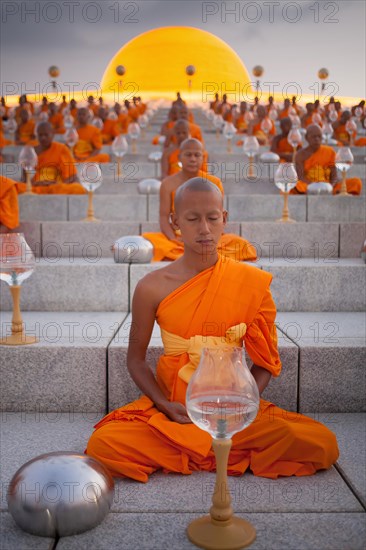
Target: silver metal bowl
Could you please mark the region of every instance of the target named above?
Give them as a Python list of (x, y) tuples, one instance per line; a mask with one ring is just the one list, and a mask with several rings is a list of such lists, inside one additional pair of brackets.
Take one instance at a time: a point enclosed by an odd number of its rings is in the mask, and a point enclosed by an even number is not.
[(161, 181), (157, 179), (153, 178), (146, 178), (148, 179), (141, 180), (137, 185), (138, 192), (141, 194), (159, 194), (161, 183)]
[(260, 155), (260, 161), (264, 163), (277, 163), (280, 161), (280, 157), (276, 153), (270, 152), (265, 152)]
[(328, 195), (333, 193), (333, 188), (331, 184), (327, 182), (315, 182), (307, 185), (307, 194), (320, 195)]
[(154, 251), (152, 243), (146, 239), (140, 236), (124, 236), (117, 240), (116, 240), (112, 248), (114, 253), (114, 261), (117, 263), (148, 263), (152, 260)]
[(107, 469), (98, 461), (91, 457), (70, 452), (56, 452), (38, 456), (25, 464), (16, 472), (10, 483), (8, 497), (8, 503), (9, 511), (19, 527), (29, 533), (40, 536), (51, 537), (74, 535), (96, 527), (105, 517), (109, 511), (113, 500), (114, 490), (114, 481)]

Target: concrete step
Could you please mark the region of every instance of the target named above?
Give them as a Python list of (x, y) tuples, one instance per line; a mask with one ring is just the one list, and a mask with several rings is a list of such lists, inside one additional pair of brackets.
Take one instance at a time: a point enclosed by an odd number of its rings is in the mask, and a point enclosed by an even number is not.
[[(366, 216), (366, 202), (363, 196), (329, 197), (289, 196), (289, 209), (290, 215), (296, 222), (365, 222)], [(123, 185), (123, 193), (109, 194), (95, 194), (93, 202), (96, 216), (103, 220), (116, 221), (157, 221), (159, 209), (159, 195), (139, 195), (133, 182), (129, 182), (128, 191), (132, 188), (132, 194), (126, 193), (125, 183), (110, 184), (115, 190), (118, 185)], [(19, 195), (20, 221), (64, 221), (68, 220), (79, 221), (86, 217), (88, 200), (87, 195)], [(251, 184), (244, 183), (239, 185), (235, 184), (233, 191), (240, 189), (240, 194), (226, 194), (223, 205), (228, 209), (230, 221), (250, 222), (255, 221), (275, 221), (281, 218), (283, 207), (283, 197), (279, 194), (258, 194), (258, 188), (262, 183), (254, 189)], [(269, 183), (266, 192), (272, 193)]]
[[(365, 448), (365, 414), (335, 414), (316, 416), (336, 433), (340, 449), (340, 457), (336, 467), (309, 477), (270, 479), (259, 478), (247, 473), (240, 478), (230, 477), (229, 482), (233, 507), (236, 514), (249, 520), (257, 529), (257, 539), (252, 549), (287, 548), (291, 550), (334, 550), (363, 550), (366, 533), (364, 509), (359, 501), (365, 503), (365, 479), (364, 470)], [(208, 512), (214, 487), (215, 474), (195, 471), (191, 476), (167, 475), (156, 472), (145, 485), (128, 479), (116, 480), (115, 493), (111, 512), (97, 528), (83, 534), (62, 538), (57, 543), (56, 550), (79, 550), (83, 548), (106, 550), (117, 546), (126, 550), (136, 547), (142, 550), (160, 550), (164, 548), (195, 549), (186, 537), (185, 529), (190, 521)], [(17, 527), (7, 510), (6, 495), (11, 477), (22, 464), (40, 454), (58, 451), (83, 452), (94, 425), (99, 418), (98, 414), (68, 413), (64, 414), (39, 412), (39, 415), (19, 413), (3, 413), (1, 420), (1, 481), (2, 493), (1, 504), (2, 528), (0, 545), (4, 550), (23, 549), (49, 549), (54, 541), (26, 534)]]

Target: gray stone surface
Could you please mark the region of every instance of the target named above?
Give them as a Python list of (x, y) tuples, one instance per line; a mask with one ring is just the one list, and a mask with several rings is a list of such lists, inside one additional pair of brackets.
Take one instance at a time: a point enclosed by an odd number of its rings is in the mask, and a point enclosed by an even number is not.
[[(66, 221), (68, 218), (68, 201), (69, 197), (66, 195), (28, 195), (22, 194), (18, 196), (19, 204), (19, 216), (21, 222), (41, 220), (44, 221)], [(81, 196), (77, 198), (83, 199), (84, 197)]]
[[(158, 222), (159, 218), (159, 195), (150, 195), (146, 198), (148, 198), (148, 212), (147, 221), (149, 221)], [(224, 200), (224, 206), (226, 209), (227, 205), (227, 198), (225, 195)], [(233, 217), (231, 220), (234, 221)]]
[[(0, 163), (0, 173), (1, 175), (15, 180), (16, 181), (21, 181), (22, 172), (21, 167), (19, 163), (11, 162), (6, 162), (4, 163)], [(3, 148), (3, 153), (9, 150), (10, 155), (11, 154), (9, 146), (5, 148)]]
[(23, 531), (17, 526), (9, 513), (3, 512), (0, 515), (0, 546), (1, 550), (53, 550), (55, 540), (47, 537), (38, 537), (27, 533)]
[[(228, 206), (229, 216), (231, 221), (275, 221), (281, 217), (283, 206), (283, 197), (279, 194), (275, 196), (269, 195), (247, 195), (243, 196), (237, 195), (228, 195)], [(298, 196), (291, 196), (289, 199), (289, 211), (292, 218), (299, 222), (306, 220), (306, 197)]]
[(360, 257), (361, 250), (366, 239), (366, 227), (365, 223), (341, 223), (340, 226), (340, 257)]
[[(65, 258), (38, 259), (35, 270), (31, 277), (23, 283), (21, 297), (21, 311), (128, 311), (128, 272), (129, 266), (125, 264), (115, 264), (113, 258), (101, 258), (96, 261), (88, 258), (77, 258), (69, 260)], [(12, 310), (10, 291), (5, 287), (6, 283), (1, 281), (2, 291), (1, 310)]]
[(140, 224), (136, 222), (102, 222), (98, 223), (78, 222), (70, 222), (46, 222), (42, 224), (42, 242), (43, 256), (49, 258), (60, 257), (61, 254), (63, 258), (85, 257), (95, 259), (103, 257), (113, 258), (113, 253), (110, 248), (116, 240), (121, 237), (127, 235), (140, 235)]
[[(33, 313), (25, 312), (23, 316), (26, 334), (38, 336), (39, 342), (28, 346), (1, 346), (0, 368), (1, 372), (1, 410), (14, 411), (26, 410), (31, 411), (43, 410), (48, 411), (104, 411), (107, 405), (107, 347), (125, 317), (124, 313), (55, 313), (45, 312)], [(10, 333), (10, 314), (2, 313), (2, 335)]]
[(335, 312), (330, 313), (298, 312), (296, 313), (279, 313), (277, 317), (277, 323), (281, 331), (285, 333), (289, 339), (300, 347), (299, 394), (299, 411), (325, 412), (360, 412), (366, 410), (366, 375), (365, 370), (366, 358), (365, 335), (365, 313)]
[[(95, 217), (102, 220), (111, 221), (139, 221), (146, 220), (147, 212), (147, 206), (146, 197), (142, 195), (95, 195), (93, 201)], [(87, 212), (87, 207), (88, 197), (73, 195), (69, 197), (69, 220), (74, 221), (79, 221), (85, 219)]]
[[(141, 225), (141, 233), (148, 232), (160, 232), (159, 222), (157, 221), (155, 222), (143, 222)], [(238, 222), (228, 222), (225, 228), (225, 233), (233, 233), (235, 234), (240, 235), (240, 223)]]
[(340, 222), (365, 222), (366, 209), (365, 196), (360, 196), (341, 197), (339, 196), (323, 196), (315, 197), (307, 196), (308, 204), (307, 221)]
[(247, 222), (241, 224), (241, 234), (253, 244), (256, 246), (259, 257), (303, 258), (307, 257), (316, 258), (329, 258), (338, 257), (339, 235), (339, 226), (335, 223), (313, 223), (301, 222), (294, 224), (286, 224), (266, 222)]
[(337, 462), (337, 469), (361, 500), (366, 507), (366, 472), (365, 468), (366, 460), (366, 421), (365, 414), (357, 413), (340, 414), (326, 413), (310, 414), (313, 418), (323, 423), (336, 434), (340, 452), (340, 456)]
[[(254, 550), (307, 550), (364, 550), (364, 539), (366, 535), (364, 514), (360, 513), (349, 514), (345, 513), (330, 514), (279, 513), (258, 514), (247, 512), (237, 514), (253, 524), (257, 532), (256, 541), (249, 547)], [(73, 537), (66, 537), (60, 540), (57, 546), (57, 550), (80, 550), (80, 548), (91, 548), (101, 550), (108, 550), (117, 546), (121, 549), (139, 548), (139, 550), (160, 550), (170, 548), (177, 550), (193, 550), (197, 548), (188, 539), (186, 535), (186, 528), (189, 523), (197, 518), (197, 514), (160, 514), (149, 513), (145, 514), (110, 514), (102, 524), (92, 531)]]
[(364, 311), (366, 306), (365, 273), (366, 268), (364, 262), (360, 259), (320, 258), (287, 259), (275, 258), (271, 260), (264, 258), (258, 262), (258, 266), (274, 275), (271, 288), (278, 311)]

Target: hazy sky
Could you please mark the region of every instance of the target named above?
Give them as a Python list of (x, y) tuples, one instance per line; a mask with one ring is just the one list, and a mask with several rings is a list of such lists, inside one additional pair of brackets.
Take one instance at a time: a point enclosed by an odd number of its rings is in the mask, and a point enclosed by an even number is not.
[(0, 63), (2, 94), (12, 90), (18, 95), (22, 81), (28, 94), (49, 82), (48, 67), (54, 64), (61, 68), (60, 82), (79, 82), (81, 88), (89, 82), (99, 82), (109, 61), (124, 44), (138, 34), (157, 27), (173, 25), (193, 26), (213, 33), (228, 43), (239, 55), (250, 73), (253, 65), (262, 64), (266, 70), (262, 81), (285, 83), (296, 81), (305, 93), (312, 93), (311, 87), (317, 80), (317, 72), (320, 67), (327, 67), (337, 95), (365, 96), (365, 0), (317, 1), (300, 0), (294, 1), (221, 1), (203, 2), (195, 0), (140, 0), (126, 1), (104, 0), (95, 1), (79, 0), (49, 0), (36, 1), (1, 0), (1, 46)]

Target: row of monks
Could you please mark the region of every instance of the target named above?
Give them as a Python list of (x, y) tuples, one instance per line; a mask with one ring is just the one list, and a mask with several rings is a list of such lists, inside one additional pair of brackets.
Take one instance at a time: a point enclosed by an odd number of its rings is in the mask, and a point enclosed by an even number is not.
[[(103, 151), (103, 130), (90, 123), (91, 111), (102, 116), (108, 111), (115, 113), (120, 106), (116, 105), (109, 110), (101, 98), (97, 105), (91, 96), (88, 101), (88, 106), (73, 110), (73, 99), (68, 105), (65, 100), (56, 108), (60, 117), (66, 111), (66, 116), (75, 116), (75, 125), (79, 138), (72, 151), (64, 144), (54, 140), (55, 130), (50, 120), (36, 123), (36, 135), (30, 134), (26, 143), (34, 145), (38, 158), (38, 162), (33, 180), (33, 192), (40, 194), (84, 194), (85, 190), (78, 181), (76, 163), (85, 162), (110, 162), (110, 155)], [(181, 252), (181, 242), (170, 228), (169, 219), (173, 203), (172, 196), (174, 186), (200, 173), (207, 175), (209, 155), (204, 143), (203, 133), (199, 125), (195, 123), (193, 114), (179, 95), (170, 108), (167, 121), (163, 124), (159, 135), (153, 139), (153, 143), (158, 144), (162, 135), (165, 141), (162, 162), (161, 212), (160, 221), (163, 237), (162, 242), (155, 243), (155, 259), (175, 259)], [(299, 181), (293, 193), (306, 193), (307, 185), (315, 181), (326, 181), (333, 184), (335, 194), (340, 191), (335, 164), (335, 152), (333, 148), (322, 144), (321, 124), (309, 124), (306, 129), (307, 147), (299, 148), (296, 155), (296, 165)], [(268, 114), (274, 108), (271, 99), (267, 105), (261, 105), (257, 101), (251, 108), (252, 115), (247, 128), (237, 131), (257, 136), (260, 142), (261, 122), (267, 118), (273, 125), (273, 131), (264, 137), (273, 152), (278, 154), (282, 162), (288, 162), (292, 160), (293, 149), (287, 138), (293, 123), (294, 111), (288, 117), (282, 116), (289, 100), (284, 101), (284, 109), (279, 111), (280, 133), (276, 135), (273, 119)], [(1, 177), (1, 223), (11, 230), (18, 225), (17, 194), (25, 191), (25, 184)], [(18, 115), (27, 124), (46, 113), (46, 100), (38, 109), (31, 119), (33, 106), (23, 97), (20, 101)], [(122, 116), (127, 116), (129, 122), (137, 120), (146, 110), (147, 106), (138, 98), (133, 98), (133, 117), (129, 115), (126, 106)], [(360, 178), (348, 178), (347, 183), (348, 193), (361, 194), (362, 184)], [(210, 107), (215, 116), (230, 110), (227, 101), (225, 96), (219, 104), (213, 102)], [(244, 244), (242, 259), (253, 259), (254, 252), (249, 245)], [(321, 112), (324, 117), (337, 110), (330, 101)], [(351, 113), (347, 110), (341, 111), (339, 120)], [(169, 178), (177, 175), (172, 190)], [(18, 128), (18, 136), (24, 136), (21, 124)], [(291, 108), (297, 107), (300, 114), (300, 107), (293, 101)], [(2, 113), (5, 120), (9, 115), (9, 110)], [(234, 238), (234, 249), (238, 243)], [(107, 122), (115, 122), (112, 117)], [(246, 107), (241, 105), (241, 111)]]

